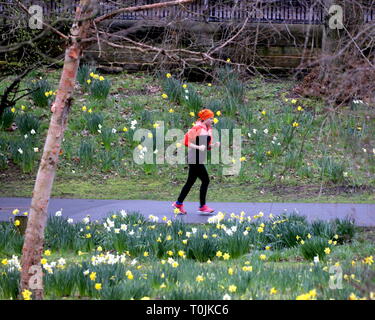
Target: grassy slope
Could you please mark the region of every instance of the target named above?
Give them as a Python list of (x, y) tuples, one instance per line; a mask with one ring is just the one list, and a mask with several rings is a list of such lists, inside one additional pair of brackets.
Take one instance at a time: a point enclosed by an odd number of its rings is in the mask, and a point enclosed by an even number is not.
[[(284, 180), (276, 179), (268, 182), (252, 160), (244, 165), (246, 174), (236, 177), (224, 177), (219, 174), (219, 169), (213, 166), (209, 166), (211, 182), (207, 201), (244, 201), (265, 202), (272, 201), (295, 202), (374, 202), (373, 187), (374, 181), (366, 164), (360, 156), (346, 159), (347, 170), (351, 172), (351, 186), (324, 184), (321, 196), (319, 193), (321, 185), (319, 177), (301, 178), (292, 170), (286, 173)], [(183, 165), (175, 166), (160, 166), (157, 173), (145, 174), (142, 166), (133, 166), (130, 161), (126, 162), (117, 170), (105, 172), (94, 166), (89, 170), (63, 157), (55, 181), (52, 196), (57, 197), (123, 199), (141, 199), (170, 200), (176, 198), (187, 176), (187, 172)], [(112, 82), (111, 96), (104, 107), (90, 100), (90, 96), (77, 94), (70, 118), (68, 129), (65, 134), (65, 140), (69, 142), (72, 150), (77, 150), (82, 137), (78, 129), (78, 118), (82, 113), (81, 108), (84, 104), (93, 108), (94, 112), (100, 111), (106, 114), (105, 123), (119, 130), (124, 126), (130, 127), (130, 119), (139, 118), (143, 110), (160, 110), (155, 115), (155, 120), (172, 106), (178, 112), (185, 113), (181, 108), (160, 98), (161, 92), (152, 77), (145, 75), (124, 75), (109, 76)], [(256, 79), (247, 85), (246, 97), (250, 102), (255, 101), (257, 110), (267, 109), (268, 113), (282, 108), (280, 95), (287, 92), (293, 86), (291, 81), (266, 82)], [(30, 174), (24, 174), (17, 168), (11, 165), (8, 170), (0, 172), (0, 183), (3, 196), (30, 196), (32, 192), (36, 171)], [(313, 161), (316, 157), (316, 138), (312, 133), (306, 144), (306, 154), (304, 158), (306, 162)], [(327, 138), (329, 154), (344, 158), (345, 152), (332, 133), (332, 141)], [(196, 85), (205, 99), (220, 99), (220, 92), (203, 85)], [(33, 107), (34, 113), (45, 119), (42, 126), (47, 129), (50, 112)], [(47, 78), (57, 87), (60, 71), (53, 71), (47, 74)], [(199, 183), (198, 181), (186, 200), (193, 201), (198, 199)], [(318, 109), (323, 107), (319, 102), (305, 99), (304, 106), (310, 106)], [(19, 104), (32, 105), (26, 99)], [(354, 185), (366, 185), (364, 191)], [(323, 131), (323, 136), (330, 133), (329, 128)], [(252, 129), (243, 127), (245, 134)], [(320, 123), (317, 123), (315, 128), (318, 133)], [(44, 144), (41, 138), (40, 150)], [(257, 121), (260, 130), (261, 121)], [(226, 198), (221, 197), (224, 191)], [(244, 147), (244, 152), (249, 151)]]

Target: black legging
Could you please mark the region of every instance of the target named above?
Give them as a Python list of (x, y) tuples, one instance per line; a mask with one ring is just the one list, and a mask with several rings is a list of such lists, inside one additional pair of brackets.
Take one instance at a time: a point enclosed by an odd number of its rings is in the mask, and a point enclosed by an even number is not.
[(182, 189), (180, 194), (178, 198), (178, 200), (181, 204), (183, 202), (189, 192), (191, 188), (194, 184), (197, 178), (199, 178), (200, 179), (202, 183), (200, 189), (200, 206), (202, 206), (206, 204), (206, 197), (208, 186), (210, 181), (209, 178), (208, 173), (204, 164), (189, 164), (189, 170), (188, 177), (187, 181)]

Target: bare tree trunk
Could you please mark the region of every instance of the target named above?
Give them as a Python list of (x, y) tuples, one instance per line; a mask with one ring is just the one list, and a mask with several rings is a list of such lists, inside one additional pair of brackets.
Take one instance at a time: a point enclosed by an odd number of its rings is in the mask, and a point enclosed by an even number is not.
[[(21, 290), (26, 289), (32, 291), (34, 299), (43, 299), (43, 289), (42, 274), (40, 266), (44, 242), (44, 231), (47, 221), (47, 210), (56, 170), (60, 148), (66, 126), (74, 89), (78, 67), (83, 50), (83, 44), (80, 40), (86, 38), (91, 24), (93, 20), (93, 16), (96, 6), (96, 0), (81, 0), (76, 12), (75, 20), (70, 31), (69, 43), (65, 53), (65, 60), (57, 94), (56, 99), (51, 109), (53, 113), (51, 119), (47, 136), (33, 192), (29, 218), (26, 231), (22, 254)], [(39, 276), (36, 284), (30, 279), (36, 270)]]

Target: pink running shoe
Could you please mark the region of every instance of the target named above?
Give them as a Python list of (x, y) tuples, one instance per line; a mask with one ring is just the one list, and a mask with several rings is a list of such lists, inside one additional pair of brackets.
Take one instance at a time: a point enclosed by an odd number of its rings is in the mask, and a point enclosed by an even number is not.
[(172, 205), (172, 207), (174, 207), (178, 209), (179, 209), (179, 213), (177, 214), (182, 214), (184, 215), (188, 213), (186, 212), (188, 211), (184, 210), (184, 205), (182, 204), (180, 205), (175, 202)]
[(197, 212), (203, 214), (210, 214), (214, 212), (215, 210), (211, 208), (210, 208), (206, 205), (202, 206), (204, 207), (199, 208)]

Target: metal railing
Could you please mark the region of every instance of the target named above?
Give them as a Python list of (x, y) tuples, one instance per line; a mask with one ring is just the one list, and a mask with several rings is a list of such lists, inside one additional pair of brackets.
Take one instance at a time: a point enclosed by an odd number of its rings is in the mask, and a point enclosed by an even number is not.
[[(188, 20), (206, 22), (239, 22), (249, 18), (248, 22), (273, 23), (298, 24), (322, 24), (324, 15), (323, 8), (310, 0), (299, 1), (293, 0), (266, 0), (262, 1), (246, 0), (220, 1), (210, 0), (199, 0), (181, 7), (177, 6), (167, 8), (153, 9), (136, 12), (119, 14), (114, 18), (121, 20)], [(33, 4), (38, 4), (42, 6), (44, 14), (48, 15), (57, 16), (64, 13), (73, 16), (75, 8), (79, 3), (79, 0), (62, 0), (58, 1), (54, 0), (47, 1), (27, 0), (22, 2), (27, 6)], [(103, 0), (99, 2), (99, 15), (106, 14), (120, 8), (114, 1)], [(160, 0), (140, 0), (122, 1), (116, 0), (123, 6), (133, 6), (160, 2)], [(371, 7), (365, 10), (364, 18), (365, 22), (375, 21), (375, 8)], [(7, 14), (4, 2), (12, 3), (12, 0), (4, 0), (0, 2), (0, 16), (6, 18)]]

